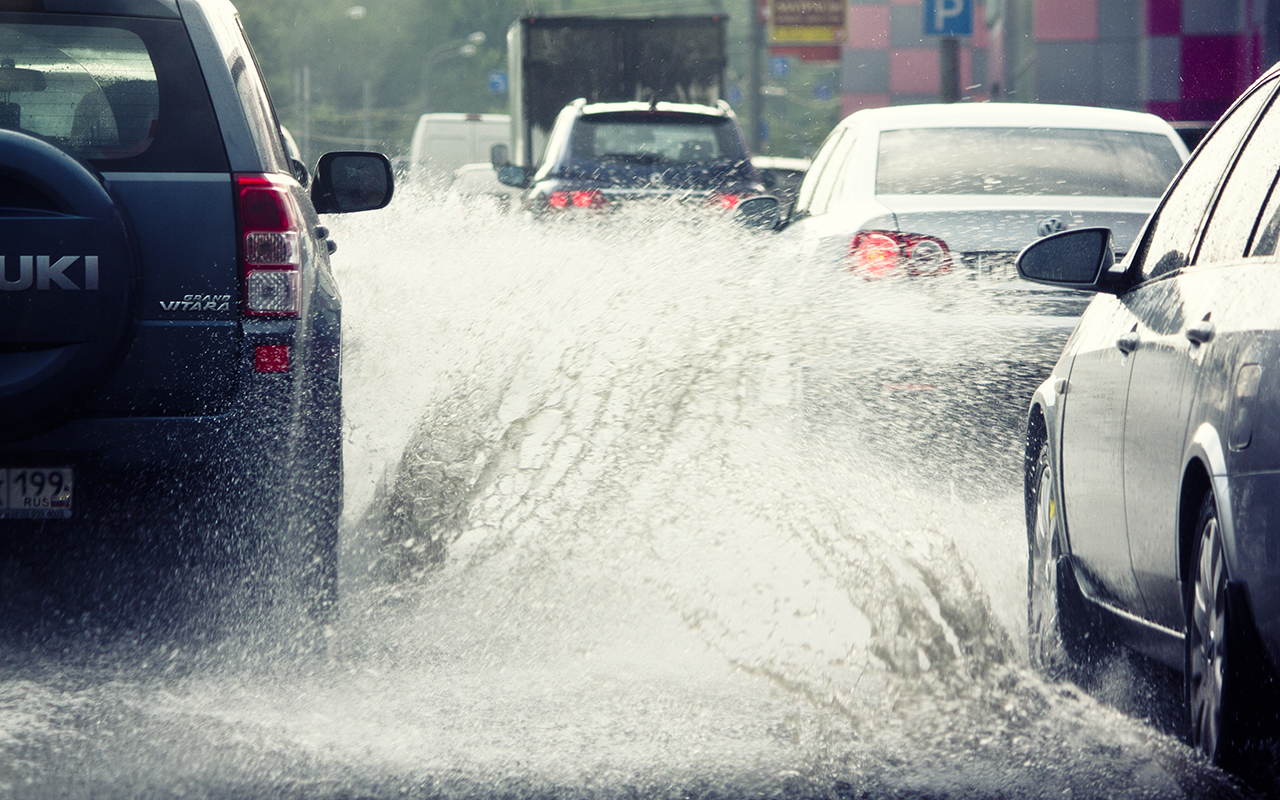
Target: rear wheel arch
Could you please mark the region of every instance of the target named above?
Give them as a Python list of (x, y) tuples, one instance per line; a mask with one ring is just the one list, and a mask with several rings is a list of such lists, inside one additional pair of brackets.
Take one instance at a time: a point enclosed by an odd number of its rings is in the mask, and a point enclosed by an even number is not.
[(1188, 587), (1193, 579), (1192, 572), (1198, 544), (1198, 525), (1201, 509), (1205, 496), (1213, 491), (1212, 482), (1207, 466), (1198, 458), (1194, 458), (1186, 466), (1181, 484), (1178, 517), (1178, 552), (1179, 556), (1178, 569), (1179, 579), (1183, 587)]

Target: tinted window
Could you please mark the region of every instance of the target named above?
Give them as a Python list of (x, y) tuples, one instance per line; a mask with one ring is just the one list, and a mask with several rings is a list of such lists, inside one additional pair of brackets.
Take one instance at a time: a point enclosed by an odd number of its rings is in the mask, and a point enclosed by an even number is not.
[(1261, 209), (1274, 184), (1280, 162), (1280, 114), (1275, 113), (1273, 104), (1272, 111), (1265, 115), (1252, 134), (1236, 162), (1215, 206), (1196, 259), (1200, 263), (1227, 260), (1242, 257), (1246, 251)]
[(1, 14), (0, 19), (0, 126), (35, 133), (106, 170), (223, 171), (228, 166), (214, 116), (181, 21), (78, 18), (25, 14)]
[(1181, 165), (1181, 158), (1170, 139), (1158, 134), (1097, 130), (1003, 128), (928, 128), (886, 131), (880, 135), (876, 177), (876, 194), (962, 194), (1160, 197)]
[(1273, 189), (1259, 223), (1260, 227), (1254, 239), (1248, 254), (1252, 257), (1267, 256), (1274, 256), (1276, 252), (1277, 241), (1280, 237), (1280, 192), (1275, 191), (1275, 184), (1273, 181)]
[(571, 157), (601, 163), (677, 164), (741, 160), (746, 157), (731, 120), (726, 118), (689, 115), (638, 113), (634, 114), (600, 114), (581, 118), (574, 131), (571, 144)]
[(243, 48), (243, 53), (238, 48), (232, 52), (228, 60), (232, 76), (241, 99), (241, 103), (250, 122), (250, 128), (265, 163), (275, 171), (292, 174), (284, 153), (279, 124), (264, 81), (260, 73), (251, 48), (237, 17), (236, 35)]
[(85, 158), (110, 159), (141, 153), (151, 145), (159, 113), (156, 73), (143, 43), (137, 35), (124, 29), (82, 26), (4, 25), (0, 31), (0, 126), (36, 133)]
[(1150, 227), (1137, 258), (1144, 278), (1153, 278), (1186, 265), (1204, 214), (1213, 197), (1216, 188), (1244, 136), (1271, 90), (1267, 89), (1255, 92), (1229, 114), (1211, 136), (1204, 141), (1163, 203)]

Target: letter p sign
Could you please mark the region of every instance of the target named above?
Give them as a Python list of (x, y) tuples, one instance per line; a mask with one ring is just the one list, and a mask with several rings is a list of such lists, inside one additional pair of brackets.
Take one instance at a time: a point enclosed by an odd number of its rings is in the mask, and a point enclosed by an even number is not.
[(973, 20), (973, 0), (924, 0), (924, 35), (959, 36), (972, 36)]

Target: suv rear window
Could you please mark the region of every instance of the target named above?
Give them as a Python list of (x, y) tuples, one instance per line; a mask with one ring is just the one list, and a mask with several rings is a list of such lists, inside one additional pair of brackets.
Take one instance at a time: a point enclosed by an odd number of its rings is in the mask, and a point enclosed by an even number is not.
[(105, 170), (226, 171), (227, 163), (210, 102), (182, 23), (175, 20), (126, 20), (56, 15), (4, 14), (0, 16), (0, 127), (36, 134)]
[(875, 191), (882, 195), (959, 194), (1101, 196), (1145, 198), (1159, 198), (1181, 166), (1181, 158), (1169, 138), (1158, 134), (1126, 131), (1030, 128), (926, 128), (883, 131), (880, 136)]
[(673, 164), (736, 161), (746, 157), (731, 119), (698, 115), (643, 112), (625, 112), (583, 116), (575, 129), (571, 145), (572, 158), (602, 163)]

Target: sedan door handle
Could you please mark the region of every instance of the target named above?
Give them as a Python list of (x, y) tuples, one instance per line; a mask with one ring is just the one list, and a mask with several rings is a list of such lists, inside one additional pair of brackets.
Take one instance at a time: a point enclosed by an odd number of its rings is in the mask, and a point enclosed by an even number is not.
[(1123, 335), (1117, 340), (1116, 345), (1121, 352), (1127, 355), (1137, 349), (1140, 343), (1140, 337), (1134, 330)]
[(1194, 345), (1201, 345), (1213, 340), (1215, 333), (1215, 327), (1212, 322), (1206, 320), (1197, 323), (1186, 329), (1185, 334), (1186, 338), (1191, 341)]

